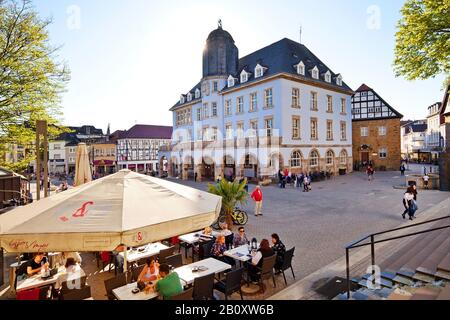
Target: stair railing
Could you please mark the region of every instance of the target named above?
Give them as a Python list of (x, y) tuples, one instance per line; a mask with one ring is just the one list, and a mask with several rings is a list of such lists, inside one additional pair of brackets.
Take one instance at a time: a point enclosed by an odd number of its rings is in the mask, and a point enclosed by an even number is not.
[[(450, 228), (450, 224), (407, 234), (379, 240), (375, 240), (377, 236), (401, 230), (408, 229), (427, 224), (447, 219), (450, 219), (450, 215), (448, 216), (442, 217), (406, 226), (367, 235), (345, 246), (346, 254), (346, 266), (347, 288), (347, 298), (350, 299), (351, 297), (350, 267), (350, 250), (371, 245), (372, 280), (372, 283), (375, 284), (375, 269), (374, 269), (376, 257), (375, 256), (375, 246), (376, 244), (399, 239), (413, 236), (425, 233), (427, 233), (448, 228)], [(367, 243), (361, 243), (369, 239), (371, 241)]]

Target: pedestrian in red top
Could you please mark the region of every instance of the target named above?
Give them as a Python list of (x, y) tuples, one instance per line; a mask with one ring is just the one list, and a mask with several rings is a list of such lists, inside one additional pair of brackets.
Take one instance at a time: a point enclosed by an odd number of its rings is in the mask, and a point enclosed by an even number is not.
[(255, 216), (261, 215), (262, 216), (261, 210), (262, 206), (263, 196), (260, 185), (257, 185), (251, 196), (251, 197), (255, 202)]

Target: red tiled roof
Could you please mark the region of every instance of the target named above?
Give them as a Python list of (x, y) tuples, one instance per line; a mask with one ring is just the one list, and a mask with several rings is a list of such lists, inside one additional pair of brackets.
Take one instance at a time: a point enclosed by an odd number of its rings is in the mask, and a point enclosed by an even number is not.
[(147, 138), (152, 139), (150, 138), (161, 139), (172, 139), (172, 134), (173, 128), (170, 126), (166, 126), (144, 125), (135, 125), (130, 129), (120, 136), (120, 138), (139, 139)]

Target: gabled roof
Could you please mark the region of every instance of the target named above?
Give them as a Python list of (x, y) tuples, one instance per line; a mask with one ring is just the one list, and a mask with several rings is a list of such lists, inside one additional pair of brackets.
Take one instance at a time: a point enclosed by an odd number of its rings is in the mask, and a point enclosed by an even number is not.
[(76, 134), (87, 135), (103, 135), (103, 133), (102, 129), (98, 129), (91, 125), (83, 125), (85, 126), (77, 127), (68, 127), (72, 130), (76, 132)]
[[(285, 73), (308, 79), (312, 81), (322, 83), (329, 86), (333, 86), (338, 89), (353, 92), (351, 88), (342, 81), (342, 86), (336, 85), (336, 79), (340, 74), (334, 72), (329, 68), (315, 55), (304, 45), (284, 37), (283, 39), (250, 54), (244, 57), (239, 60), (239, 66), (237, 74), (230, 75), (239, 80), (240, 73), (245, 69), (248, 73), (252, 70), (259, 64), (266, 69), (262, 77), (255, 78), (255, 74), (250, 73), (247, 81), (242, 84), (237, 80), (232, 88), (225, 87), (221, 92), (223, 93), (251, 83), (278, 74)], [(306, 70), (310, 70), (317, 66), (320, 74), (324, 74), (328, 71), (330, 71), (332, 79), (331, 83), (326, 82), (324, 78), (314, 79), (309, 72), (305, 72), (305, 75), (299, 75), (295, 66), (299, 64), (302, 60)], [(172, 111), (181, 105), (179, 101), (169, 110)], [(201, 86), (201, 82), (194, 87), (194, 89)], [(188, 103), (192, 104), (193, 100)]]
[[(178, 99), (177, 103), (168, 111), (172, 111), (178, 107), (185, 104), (191, 104), (194, 102), (196, 102), (201, 101), (201, 97), (196, 99), (195, 96), (195, 92), (197, 89), (201, 91), (201, 80), (197, 85), (192, 88), (188, 93), (192, 93), (193, 99), (190, 101), (186, 101), (182, 105)], [(185, 96), (188, 94), (181, 94)]]
[[(344, 82), (341, 87), (336, 84), (335, 80), (338, 74), (334, 73), (316, 56), (304, 45), (284, 37), (283, 39), (246, 56), (239, 60), (239, 64), (238, 75), (243, 69), (252, 70), (259, 64), (267, 68), (263, 76), (255, 79), (254, 75), (250, 76), (245, 85), (261, 78), (272, 76), (281, 73), (286, 73), (311, 79), (312, 80), (322, 82), (328, 85), (332, 85), (342, 90), (353, 91)], [(298, 75), (295, 66), (302, 60), (306, 70), (310, 70), (317, 66), (320, 74), (324, 74), (329, 70), (332, 76), (332, 83), (327, 83), (322, 77), (319, 80), (312, 78), (311, 74), (305, 73), (305, 76)], [(237, 83), (231, 88), (225, 88), (222, 92), (237, 88), (243, 84)]]
[(172, 139), (172, 134), (173, 128), (170, 126), (166, 126), (144, 125), (138, 125), (140, 124), (134, 126), (130, 129), (123, 133), (119, 139)]
[[(387, 107), (396, 115), (394, 116), (386, 116), (374, 118), (369, 118), (353, 119), (353, 121), (373, 120), (382, 119), (403, 118), (403, 115), (395, 109), (380, 96), (376, 91), (365, 84), (363, 84), (355, 91), (355, 95), (356, 93), (367, 92), (371, 92)], [(353, 102), (354, 97), (352, 97), (352, 110), (353, 108), (354, 100)]]

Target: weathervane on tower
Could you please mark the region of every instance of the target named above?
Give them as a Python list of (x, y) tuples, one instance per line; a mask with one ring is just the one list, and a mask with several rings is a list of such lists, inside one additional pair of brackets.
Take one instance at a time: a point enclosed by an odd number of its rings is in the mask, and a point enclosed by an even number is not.
[(220, 18), (218, 21), (218, 28), (222, 29), (222, 21)]

